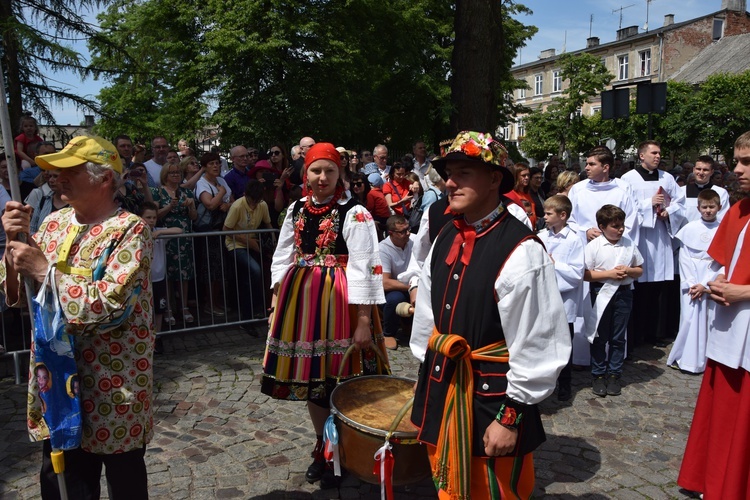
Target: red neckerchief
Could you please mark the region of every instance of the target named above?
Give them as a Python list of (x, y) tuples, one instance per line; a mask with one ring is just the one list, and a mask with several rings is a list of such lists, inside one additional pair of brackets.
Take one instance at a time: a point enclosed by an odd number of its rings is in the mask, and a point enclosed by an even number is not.
[[(463, 251), (461, 261), (465, 266), (468, 266), (473, 250), (475, 241), (477, 237), (477, 231), (483, 232), (504, 214), (505, 208), (501, 202), (496, 209), (487, 216), (473, 224), (468, 224), (465, 220), (463, 216), (458, 216), (453, 219), (454, 226), (458, 229), (458, 233), (455, 237), (448, 255), (446, 259), (446, 264), (453, 265), (456, 261), (459, 249), (463, 246)], [(450, 212), (450, 207), (447, 207), (446, 213)]]
[(463, 244), (464, 249), (461, 258), (461, 262), (466, 266), (468, 266), (473, 249), (476, 237), (476, 231), (474, 226), (466, 223), (462, 217), (452, 219), (454, 226), (458, 229), (458, 233), (455, 237), (448, 255), (446, 259), (446, 264), (451, 265), (455, 263), (459, 250)]

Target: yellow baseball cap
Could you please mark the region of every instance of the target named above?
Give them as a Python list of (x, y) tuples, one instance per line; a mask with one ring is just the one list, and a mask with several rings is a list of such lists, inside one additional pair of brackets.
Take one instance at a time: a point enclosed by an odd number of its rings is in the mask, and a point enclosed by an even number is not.
[(50, 170), (75, 167), (87, 162), (91, 162), (96, 164), (109, 166), (118, 173), (122, 174), (122, 163), (119, 155), (115, 147), (111, 142), (99, 137), (80, 136), (74, 138), (59, 152), (43, 155), (36, 156), (36, 162), (38, 166), (45, 170)]

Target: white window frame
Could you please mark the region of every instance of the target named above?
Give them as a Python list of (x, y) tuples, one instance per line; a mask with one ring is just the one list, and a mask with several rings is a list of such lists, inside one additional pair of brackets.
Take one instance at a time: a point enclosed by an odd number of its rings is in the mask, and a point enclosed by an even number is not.
[(511, 140), (512, 126), (509, 124), (504, 127), (504, 137), (505, 141), (507, 141)]
[(525, 99), (526, 97), (526, 88), (524, 87), (519, 89), (518, 88), (519, 95), (519, 99)]
[(629, 80), (629, 54), (623, 54), (618, 56), (617, 57), (618, 80)]
[(525, 129), (524, 120), (521, 116), (520, 118), (517, 118), (516, 125), (516, 139), (518, 139), (524, 136), (525, 134)]
[(553, 76), (553, 87), (552, 91), (555, 92), (561, 92), (562, 90), (562, 81), (561, 70), (554, 70), (552, 74)]
[(646, 49), (639, 52), (639, 66), (640, 76), (642, 77), (651, 75), (651, 49)]
[(543, 95), (543, 84), (544, 80), (542, 74), (537, 74), (534, 78), (534, 94), (535, 96), (539, 96)]

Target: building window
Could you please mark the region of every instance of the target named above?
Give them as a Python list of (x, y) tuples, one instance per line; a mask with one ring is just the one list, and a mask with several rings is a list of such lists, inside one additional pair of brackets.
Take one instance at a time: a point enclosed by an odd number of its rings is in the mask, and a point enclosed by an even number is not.
[(504, 128), (504, 140), (507, 141), (511, 139), (511, 129), (510, 125), (506, 125)]
[(519, 118), (517, 121), (517, 135), (516, 139), (519, 139), (525, 136), (525, 129), (524, 122), (523, 118)]
[(651, 76), (651, 51), (652, 50), (648, 49), (643, 51), (639, 52), (640, 66), (640, 76)]
[(557, 70), (553, 72), (553, 92), (561, 92), (562, 90), (562, 84), (561, 71)]
[(713, 40), (719, 40), (723, 35), (724, 20), (720, 18), (713, 18)]
[(526, 97), (526, 88), (524, 87), (525, 88), (521, 88), (518, 90), (519, 94), (519, 99), (525, 99)]
[(618, 80), (627, 80), (629, 77), (629, 57), (627, 54), (618, 57)]
[(534, 95), (539, 96), (543, 94), (543, 75), (536, 75), (535, 78), (535, 88), (534, 86), (535, 91)]

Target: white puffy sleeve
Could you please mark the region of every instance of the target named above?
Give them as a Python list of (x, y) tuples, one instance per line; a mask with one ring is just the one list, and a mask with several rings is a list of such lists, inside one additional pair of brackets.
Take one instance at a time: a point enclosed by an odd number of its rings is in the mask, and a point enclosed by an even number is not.
[(349, 304), (380, 304), (385, 303), (385, 298), (382, 280), (382, 272), (376, 228), (372, 217), (365, 207), (360, 205), (355, 205), (346, 213), (342, 222), (342, 235), (347, 245), (349, 254), (346, 272), (348, 287)]
[(571, 342), (566, 315), (556, 281), (554, 267), (542, 246), (536, 240), (526, 240), (511, 253), (495, 283), (495, 288), (498, 300), (497, 304), (509, 353), (509, 370), (507, 374), (507, 395), (515, 401), (525, 404), (537, 404), (552, 393), (559, 373), (567, 363), (571, 352)]
[(294, 263), (295, 248), (294, 247), (294, 231), (293, 222), (294, 210), (296, 203), (293, 203), (288, 207), (286, 215), (281, 227), (276, 248), (273, 257), (271, 267), (271, 287), (281, 283), (286, 274)]

